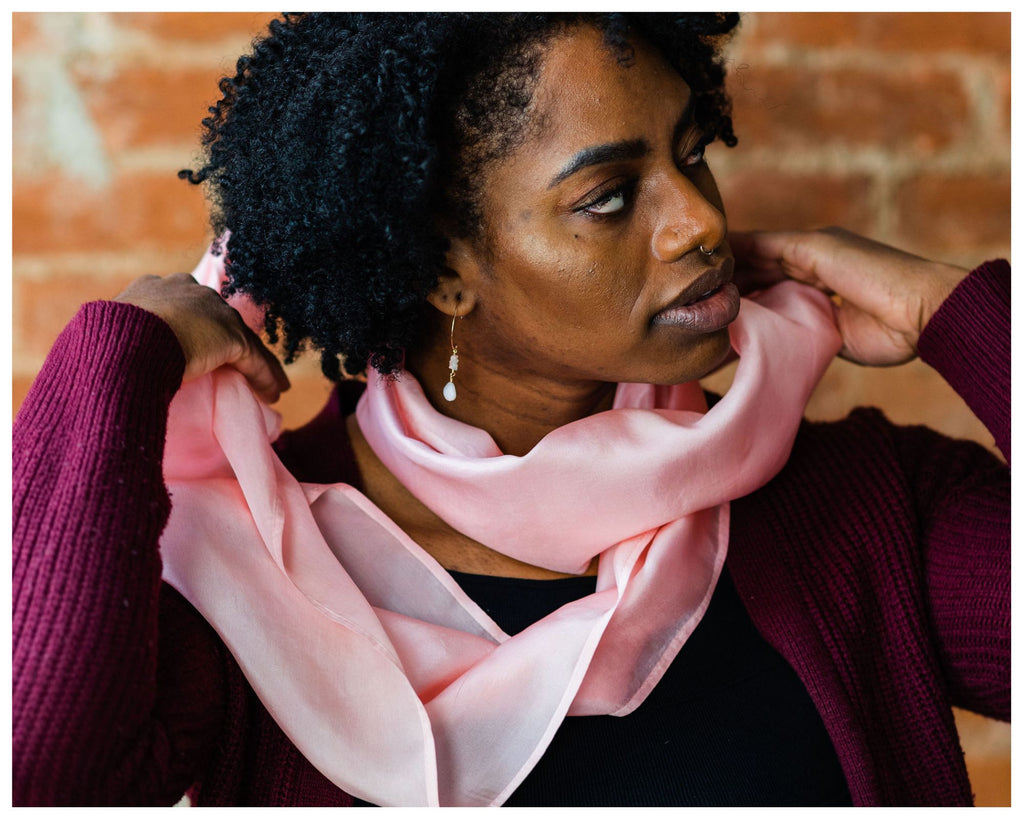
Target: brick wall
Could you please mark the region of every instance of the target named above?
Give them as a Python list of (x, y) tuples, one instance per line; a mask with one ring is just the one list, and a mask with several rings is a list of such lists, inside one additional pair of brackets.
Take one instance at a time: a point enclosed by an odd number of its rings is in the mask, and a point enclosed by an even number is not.
[[(922, 255), (969, 266), (1010, 252), (1010, 19), (1008, 14), (835, 14), (748, 14), (729, 52), (739, 147), (733, 151), (716, 146), (709, 152), (734, 228), (797, 228), (839, 224)], [(113, 296), (138, 274), (190, 270), (209, 240), (202, 192), (175, 178), (176, 170), (194, 164), (200, 121), (217, 95), (216, 82), (270, 18), (265, 14), (20, 14), (14, 15), (13, 348), (13, 404), (15, 412), (57, 334), (83, 301)], [(841, 416), (856, 404), (877, 404), (898, 422), (918, 422), (992, 446), (992, 439), (942, 380), (919, 361), (893, 370), (871, 370), (836, 361), (812, 400), (808, 414), (821, 419)], [(971, 773), (980, 804), (1009, 804), (1009, 728), (959, 713)], [(295, 388), (279, 404), (288, 426), (300, 424), (317, 410), (327, 391), (314, 362), (299, 362), (290, 371)]]

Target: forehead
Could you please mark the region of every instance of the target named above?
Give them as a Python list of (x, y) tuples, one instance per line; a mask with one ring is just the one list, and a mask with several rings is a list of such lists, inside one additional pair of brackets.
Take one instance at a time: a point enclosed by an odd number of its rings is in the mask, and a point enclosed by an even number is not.
[(666, 123), (672, 126), (689, 99), (690, 91), (685, 81), (654, 48), (641, 40), (632, 39), (632, 59), (624, 62), (620, 53), (606, 45), (600, 32), (586, 25), (553, 39), (543, 58), (533, 101), (533, 117), (536, 124), (533, 134), (534, 147), (563, 147), (566, 151), (623, 139), (652, 138), (654, 130)]

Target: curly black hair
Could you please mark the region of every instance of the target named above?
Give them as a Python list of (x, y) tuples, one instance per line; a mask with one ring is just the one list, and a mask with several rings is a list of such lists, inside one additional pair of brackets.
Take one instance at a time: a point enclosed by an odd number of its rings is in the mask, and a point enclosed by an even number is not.
[(272, 343), (282, 341), (287, 362), (308, 346), (320, 350), (323, 372), (334, 381), (342, 378), (341, 360), (349, 374), (363, 372), (366, 363), (383, 373), (393, 373), (424, 328), (426, 299), (445, 269), (446, 235), (470, 236), (482, 230), (479, 195), (483, 169), (522, 142), (544, 45), (565, 28), (582, 23), (596, 26), (622, 62), (631, 61), (631, 38), (639, 37), (656, 47), (687, 81), (696, 97), (695, 118), (708, 137), (735, 145), (720, 49), (724, 36), (738, 24), (738, 14), (487, 14), (286, 13), (218, 85), (223, 96), (204, 121), (205, 165), (178, 173), (193, 183), (209, 183), (215, 236), (230, 230), (225, 296), (241, 290), (266, 309), (266, 331)]

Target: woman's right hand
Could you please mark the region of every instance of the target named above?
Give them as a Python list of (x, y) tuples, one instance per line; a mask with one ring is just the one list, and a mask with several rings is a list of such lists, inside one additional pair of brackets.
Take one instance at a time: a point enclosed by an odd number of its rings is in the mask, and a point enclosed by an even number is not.
[(239, 314), (215, 290), (199, 284), (191, 275), (180, 273), (164, 277), (148, 275), (135, 280), (113, 300), (132, 304), (156, 315), (167, 323), (175, 334), (187, 360), (183, 380), (198, 378), (224, 365), (232, 366), (244, 375), (255, 392), (267, 403), (274, 403), (290, 385), (280, 361), (244, 322)]
[(836, 322), (843, 339), (842, 357), (869, 366), (889, 366), (906, 362), (916, 355), (918, 339), (928, 322), (948, 296), (969, 273), (966, 269), (924, 259), (838, 228), (829, 228), (813, 231), (755, 231), (730, 233), (730, 244), (736, 258), (737, 284), (763, 286), (790, 278), (840, 298), (835, 307)]

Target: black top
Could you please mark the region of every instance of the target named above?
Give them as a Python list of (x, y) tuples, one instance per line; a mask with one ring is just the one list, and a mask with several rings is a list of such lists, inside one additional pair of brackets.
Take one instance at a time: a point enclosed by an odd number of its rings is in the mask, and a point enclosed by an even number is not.
[[(852, 805), (852, 800), (831, 741), (807, 691), (788, 663), (758, 634), (725, 569), (706, 614), (658, 684), (639, 707), (626, 717), (595, 716), (566, 718), (543, 757), (505, 804), (512, 806), (817, 806)], [(595, 591), (596, 577), (532, 580), (451, 572), (458, 585), (508, 634), (517, 633), (563, 605)], [(340, 385), (324, 413), (302, 431), (290, 434), (292, 443), (353, 410), (363, 385), (352, 382)], [(337, 468), (317, 478), (314, 460), (303, 466), (304, 479), (332, 482), (340, 479), (362, 486), (350, 449), (343, 450), (341, 479)], [(290, 463), (299, 463), (302, 446), (289, 453)], [(718, 397), (708, 394), (709, 405)]]
[[(789, 665), (755, 630), (726, 570), (719, 581), (706, 614), (658, 684), (639, 707), (626, 717), (594, 716), (566, 718), (538, 765), (504, 804), (511, 806), (814, 806), (852, 805), (851, 797), (830, 738), (806, 690)], [(595, 591), (596, 577), (534, 580), (451, 573), (453, 577), (506, 633), (515, 634), (561, 606)]]

